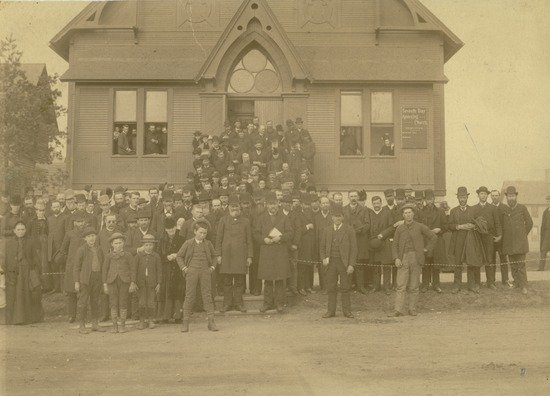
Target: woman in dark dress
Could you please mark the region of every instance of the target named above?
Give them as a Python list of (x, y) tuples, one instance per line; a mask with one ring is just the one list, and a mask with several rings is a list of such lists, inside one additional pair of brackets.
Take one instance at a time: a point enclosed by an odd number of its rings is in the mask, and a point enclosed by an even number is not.
[(27, 229), (26, 224), (22, 221), (18, 221), (14, 227), (14, 232), (15, 236), (6, 241), (5, 255), (2, 270), (5, 274), (6, 284), (6, 324), (27, 324), (39, 322), (43, 320), (43, 312), (41, 300), (42, 296), (40, 280), (40, 259), (34, 241), (30, 237), (26, 235)]

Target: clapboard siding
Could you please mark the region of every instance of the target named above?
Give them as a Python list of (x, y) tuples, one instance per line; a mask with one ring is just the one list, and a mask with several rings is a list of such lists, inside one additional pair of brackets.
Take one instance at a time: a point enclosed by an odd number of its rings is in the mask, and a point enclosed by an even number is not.
[(445, 123), (444, 100), (444, 88), (443, 84), (434, 84), (433, 89), (433, 113), (434, 157), (434, 189), (444, 196), (446, 192), (446, 168), (445, 145)]
[(275, 99), (271, 100), (268, 99), (264, 100), (256, 100), (255, 103), (254, 113), (260, 119), (263, 124), (270, 120), (273, 121), (273, 125), (279, 124), (284, 125), (283, 114), (283, 103), (281, 99)]
[[(374, 31), (370, 32), (345, 32), (337, 34), (330, 32), (320, 32), (313, 34), (306, 32), (296, 32), (288, 33), (289, 39), (293, 42), (295, 46), (302, 47), (312, 47), (341, 46), (362, 47), (370, 45), (374, 45), (376, 41)], [(327, 52), (326, 56), (331, 56)]]
[(318, 151), (333, 151), (335, 140), (337, 135), (335, 131), (335, 89), (328, 87), (312, 87), (307, 104), (307, 127), (310, 132), (313, 139), (316, 144)]
[(109, 87), (103, 87), (81, 86), (77, 88), (77, 103), (76, 132), (74, 138), (74, 142), (76, 150), (86, 150), (90, 146), (99, 146), (108, 148), (110, 142), (105, 139), (109, 136), (110, 125), (109, 124)]
[(147, 30), (173, 30), (176, 26), (176, 1), (156, 0), (140, 0), (138, 8), (138, 27)]
[(194, 131), (201, 129), (201, 107), (199, 93), (199, 88), (195, 86), (174, 87), (173, 104), (173, 119), (174, 129), (173, 140), (174, 150), (180, 151), (191, 152), (191, 143)]

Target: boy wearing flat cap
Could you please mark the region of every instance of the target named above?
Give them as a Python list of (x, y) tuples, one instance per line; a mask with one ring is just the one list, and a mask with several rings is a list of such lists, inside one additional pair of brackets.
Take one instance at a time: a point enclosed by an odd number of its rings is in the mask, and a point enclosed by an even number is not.
[(157, 296), (160, 290), (160, 286), (162, 277), (162, 268), (161, 259), (158, 253), (154, 252), (155, 244), (157, 241), (154, 236), (150, 234), (145, 234), (142, 239), (142, 250), (138, 252), (134, 259), (134, 264), (131, 275), (132, 285), (129, 290), (131, 293), (137, 291), (138, 295), (139, 313), (139, 318), (140, 322), (137, 327), (140, 330), (147, 328), (153, 329), (155, 327), (154, 320), (156, 313), (156, 306)]
[[(103, 285), (105, 293), (109, 295), (113, 328), (111, 332), (116, 333), (120, 332), (124, 333), (127, 331), (125, 327), (127, 316), (128, 299), (132, 273), (133, 261), (132, 254), (124, 250), (125, 238), (123, 234), (117, 232), (112, 234), (109, 239), (112, 251), (106, 256), (102, 270)], [(120, 312), (121, 326), (119, 331), (118, 325), (118, 316)]]
[(102, 289), (102, 274), (101, 272), (104, 259), (103, 252), (99, 247), (97, 241), (97, 235), (95, 229), (87, 227), (82, 234), (86, 244), (79, 247), (76, 253), (74, 268), (74, 279), (75, 283), (74, 288), (78, 295), (78, 316), (80, 324), (79, 328), (79, 332), (83, 334), (89, 333), (85, 326), (88, 303), (90, 304), (92, 327), (92, 331), (104, 332), (104, 330), (98, 326), (99, 302)]

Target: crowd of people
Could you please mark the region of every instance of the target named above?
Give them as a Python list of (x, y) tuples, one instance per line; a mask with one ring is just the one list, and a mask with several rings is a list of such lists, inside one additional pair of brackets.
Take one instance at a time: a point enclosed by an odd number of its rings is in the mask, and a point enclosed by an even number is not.
[[(453, 294), (462, 290), (464, 267), (467, 273), (466, 289), (479, 294), (481, 283), (480, 267), (485, 266), (486, 287), (496, 289), (496, 255), (499, 259), (502, 283), (506, 287), (517, 287), (524, 295), (529, 291), (524, 259), (529, 249), (527, 236), (534, 224), (525, 206), (517, 202), (518, 193), (512, 185), (505, 190), (506, 203), (501, 202), (501, 193), (482, 186), (476, 191), (478, 202), (472, 203), (466, 187), (457, 189), (458, 206), (451, 209), (444, 201), (436, 205), (434, 190), (415, 190), (410, 186), (385, 191), (369, 198), (364, 190), (348, 190), (346, 206), (343, 195), (315, 187), (313, 161), (315, 150), (309, 134), (299, 118), (286, 130), (250, 123), (245, 132), (238, 121), (219, 137), (204, 136), (198, 131), (193, 139), (194, 171), (189, 173), (185, 186), (164, 183), (141, 193), (121, 186), (96, 191), (89, 185), (81, 192), (65, 190), (52, 197), (3, 193), (0, 207), (5, 248), (2, 270), (6, 280), (6, 320), (8, 324), (34, 323), (43, 319), (42, 293), (65, 293), (69, 322), (78, 321), (81, 333), (89, 333), (86, 323), (91, 322), (91, 331), (104, 331), (98, 321), (112, 320), (112, 332), (125, 332), (127, 317), (139, 319), (138, 329), (154, 328), (157, 323), (182, 322), (182, 331), (188, 332), (192, 310), (206, 310), (209, 330), (218, 331), (214, 319), (214, 296), (224, 296), (220, 311), (246, 310), (242, 294), (264, 295), (262, 312), (273, 309), (284, 313), (288, 293), (305, 296), (316, 292), (328, 295), (327, 318), (335, 316), (337, 292), (341, 294), (343, 315), (351, 318), (350, 293), (396, 292), (393, 316), (416, 315), (417, 294), (431, 289), (440, 294), (440, 270), (448, 266), (454, 273)], [(541, 237), (548, 247), (550, 216), (545, 216)], [(409, 294), (408, 309), (405, 305), (407, 290)], [(318, 285), (314, 280), (318, 271)]]

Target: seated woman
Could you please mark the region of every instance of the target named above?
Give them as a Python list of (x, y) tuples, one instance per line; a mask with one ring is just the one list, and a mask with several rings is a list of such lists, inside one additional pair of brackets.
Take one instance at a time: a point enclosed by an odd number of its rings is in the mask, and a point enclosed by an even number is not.
[(4, 272), (6, 281), (6, 303), (5, 314), (6, 324), (27, 324), (39, 322), (43, 320), (42, 296), (40, 280), (40, 260), (37, 249), (32, 239), (27, 234), (27, 228), (25, 222), (19, 220), (14, 227), (14, 238), (11, 238), (6, 241), (5, 254), (1, 269)]

